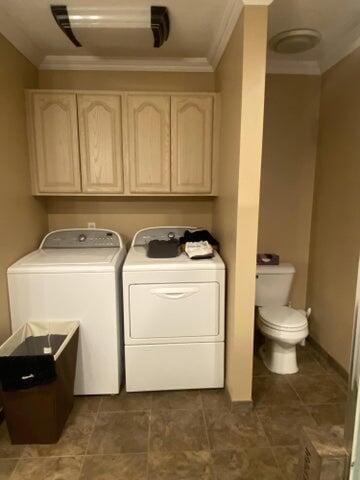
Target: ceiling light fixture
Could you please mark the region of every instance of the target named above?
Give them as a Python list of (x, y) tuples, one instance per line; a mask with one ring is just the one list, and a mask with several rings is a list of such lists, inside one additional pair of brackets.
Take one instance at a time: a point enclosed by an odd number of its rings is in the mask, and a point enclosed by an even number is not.
[(294, 54), (304, 52), (313, 48), (320, 42), (321, 38), (321, 34), (317, 30), (311, 29), (291, 29), (293, 30), (284, 31), (277, 34), (270, 39), (269, 44), (270, 49), (277, 53), (286, 54)]
[(93, 28), (134, 29), (152, 29), (154, 40), (154, 47), (158, 48), (168, 39), (170, 28), (170, 22), (167, 7), (158, 6), (129, 8), (113, 7), (68, 7), (64, 5), (50, 5), (51, 11), (56, 22), (61, 29), (76, 47), (82, 46), (76, 37), (72, 29)]

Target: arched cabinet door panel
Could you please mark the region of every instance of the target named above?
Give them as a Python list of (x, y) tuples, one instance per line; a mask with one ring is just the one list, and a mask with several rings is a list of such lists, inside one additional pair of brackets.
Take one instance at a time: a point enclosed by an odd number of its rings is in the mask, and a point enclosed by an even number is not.
[(177, 193), (211, 193), (212, 187), (212, 156), (213, 134), (213, 96), (197, 96), (175, 95), (171, 97), (171, 191)]
[(81, 192), (78, 133), (76, 99), (76, 95), (71, 93), (33, 93), (32, 98), (33, 120), (33, 140), (35, 153), (36, 171), (36, 185), (39, 193), (76, 193)]
[(80, 142), (82, 189), (83, 193), (123, 193), (123, 188), (122, 133), (121, 128), (121, 95), (93, 94), (78, 94), (78, 101), (79, 131)]
[(170, 95), (144, 94), (129, 94), (127, 98), (128, 156), (128, 165), (130, 181), (129, 189), (131, 193), (170, 193)]

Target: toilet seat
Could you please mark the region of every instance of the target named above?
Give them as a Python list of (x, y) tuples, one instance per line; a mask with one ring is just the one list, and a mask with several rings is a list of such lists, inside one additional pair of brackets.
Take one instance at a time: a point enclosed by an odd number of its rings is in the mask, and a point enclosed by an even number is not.
[(307, 318), (302, 314), (296, 310), (290, 307), (284, 306), (268, 306), (266, 307), (260, 307), (259, 310), (260, 320), (263, 324), (272, 329), (284, 332), (297, 332), (307, 328), (308, 324)]

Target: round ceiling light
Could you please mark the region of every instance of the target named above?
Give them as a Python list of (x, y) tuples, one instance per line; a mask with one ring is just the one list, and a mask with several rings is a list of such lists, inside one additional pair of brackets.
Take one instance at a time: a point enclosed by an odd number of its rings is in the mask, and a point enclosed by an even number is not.
[(295, 29), (281, 32), (272, 37), (269, 42), (269, 47), (274, 51), (278, 53), (287, 54), (292, 54), (304, 52), (316, 46), (320, 42), (321, 38), (321, 34), (317, 30), (309, 29)]

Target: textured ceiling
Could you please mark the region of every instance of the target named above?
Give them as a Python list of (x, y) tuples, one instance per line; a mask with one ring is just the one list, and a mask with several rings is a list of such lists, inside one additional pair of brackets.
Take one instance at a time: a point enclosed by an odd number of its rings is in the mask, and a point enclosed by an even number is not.
[[(145, 57), (203, 57), (207, 54), (228, 0), (161, 0), (160, 5), (168, 7), (171, 21), (171, 33), (168, 41), (159, 49), (152, 48), (152, 36), (151, 31), (106, 29), (82, 31), (80, 35), (83, 41), (83, 48), (77, 48), (69, 41), (56, 24), (48, 7), (56, 2), (48, 0), (2, 0), (0, 5), (45, 55), (91, 55)], [(138, 8), (160, 3), (149, 0), (68, 0), (58, 4), (65, 4), (69, 7), (131, 7)]]
[[(54, 0), (0, 0), (0, 31), (12, 41), (12, 37), (20, 38), (20, 50), (30, 58), (25, 50), (31, 42), (32, 54), (38, 64), (47, 59), (60, 63), (62, 58), (75, 59), (75, 63), (82, 58), (91, 57), (93, 62), (101, 61), (105, 62), (117, 58), (136, 63), (157, 64), (159, 68), (172, 61), (189, 65), (190, 71), (198, 60), (199, 71), (211, 71), (219, 59), (241, 7), (241, 0), (164, 0), (160, 2), (149, 0), (70, 0), (63, 2), (69, 7), (113, 7), (134, 8), (149, 7), (152, 3), (168, 6), (171, 23), (171, 31), (169, 39), (160, 49), (152, 48), (152, 35), (150, 30), (112, 29), (83, 29), (77, 33), (83, 48), (76, 48), (59, 29), (52, 17), (49, 6)], [(321, 32), (322, 40), (318, 46), (307, 52), (291, 55), (278, 54), (268, 51), (269, 64), (310, 64), (322, 71), (360, 44), (360, 0), (274, 0), (269, 9), (269, 38), (282, 31), (295, 28), (312, 28)], [(9, 22), (1, 21), (1, 12), (7, 15)], [(13, 35), (14, 26), (18, 33)], [(218, 49), (217, 58), (213, 53)]]

